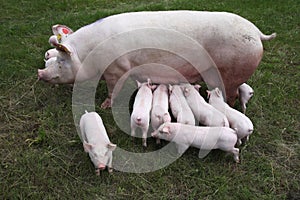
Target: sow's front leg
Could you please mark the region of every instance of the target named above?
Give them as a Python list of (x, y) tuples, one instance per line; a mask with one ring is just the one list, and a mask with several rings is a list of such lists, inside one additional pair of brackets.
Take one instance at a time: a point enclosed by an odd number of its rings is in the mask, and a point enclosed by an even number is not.
[(115, 98), (119, 93), (124, 83), (129, 76), (129, 73), (125, 73), (127, 72), (131, 69), (131, 65), (128, 59), (124, 56), (117, 59), (116, 62), (109, 66), (106, 70), (103, 76), (106, 81), (107, 86), (108, 90), (108, 96), (105, 100), (101, 105), (101, 108), (106, 109), (111, 107), (113, 103), (113, 98)]
[(101, 105), (101, 108), (104, 109), (111, 108), (112, 103), (111, 99), (111, 95), (109, 95), (104, 101)]
[(236, 92), (230, 91), (226, 93), (227, 96), (226, 97), (227, 103), (232, 107), (233, 107), (237, 98)]

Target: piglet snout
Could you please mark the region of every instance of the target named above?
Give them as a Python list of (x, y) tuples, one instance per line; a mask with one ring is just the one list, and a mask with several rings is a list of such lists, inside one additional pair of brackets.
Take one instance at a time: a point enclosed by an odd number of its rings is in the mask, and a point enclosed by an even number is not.
[(98, 169), (103, 170), (107, 167), (105, 165), (101, 163), (101, 164), (98, 165)]

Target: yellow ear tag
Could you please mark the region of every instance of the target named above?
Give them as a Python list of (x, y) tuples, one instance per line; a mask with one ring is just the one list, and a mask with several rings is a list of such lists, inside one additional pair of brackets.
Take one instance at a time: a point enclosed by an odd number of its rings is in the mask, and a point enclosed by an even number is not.
[(62, 38), (61, 34), (58, 34), (57, 37), (58, 42), (60, 43), (61, 42), (61, 38)]

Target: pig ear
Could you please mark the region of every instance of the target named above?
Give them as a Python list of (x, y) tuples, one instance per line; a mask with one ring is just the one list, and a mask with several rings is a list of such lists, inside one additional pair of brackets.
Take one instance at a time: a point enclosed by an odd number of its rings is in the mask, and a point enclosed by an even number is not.
[(112, 143), (109, 143), (107, 146), (107, 147), (110, 151), (114, 151), (116, 149), (117, 145)]
[(199, 84), (198, 84), (195, 84), (194, 87), (198, 92), (201, 87)]
[(210, 97), (211, 93), (211, 91), (207, 90), (206, 91), (208, 95), (208, 99)]
[(89, 152), (92, 150), (93, 146), (93, 145), (88, 143), (85, 141), (83, 141), (83, 143), (84, 151), (88, 153)]
[(72, 33), (73, 33), (72, 29), (64, 25), (56, 24), (58, 25), (54, 25), (53, 24), (52, 29), (53, 34), (57, 35), (59, 34), (68, 35)]
[(141, 83), (137, 80), (136, 81), (138, 88), (142, 87), (141, 86)]
[(70, 50), (71, 49), (66, 46), (61, 44), (57, 44), (59, 45), (56, 47), (56, 49), (66, 53), (69, 55), (71, 55), (72, 51)]
[(166, 122), (171, 122), (171, 118), (169, 113), (167, 112), (166, 113), (165, 112), (163, 116), (163, 120), (164, 124)]
[(151, 86), (152, 82), (150, 78), (147, 79), (148, 86)]
[(52, 36), (49, 38), (49, 42), (51, 46), (56, 47), (57, 50), (62, 51), (70, 55), (72, 51), (68, 47), (64, 45), (59, 43), (59, 41), (58, 41), (56, 36), (52, 35), (54, 36)]
[(184, 89), (184, 93), (189, 93), (190, 89), (189, 91), (189, 88), (185, 87)]
[(157, 85), (154, 85), (150, 86), (150, 88), (153, 92), (157, 87)]
[(170, 95), (172, 92), (173, 86), (169, 84), (169, 87), (168, 87)]
[(161, 118), (161, 116), (157, 114), (155, 114), (155, 116), (159, 121)]
[(171, 133), (168, 131), (170, 131), (170, 127), (168, 126), (164, 126), (162, 130), (164, 133), (169, 134)]
[(49, 39), (49, 44), (54, 47), (58, 46), (59, 43), (57, 37), (54, 35), (52, 35)]
[(214, 89), (216, 90), (216, 93), (218, 97), (221, 97), (221, 92), (218, 88)]

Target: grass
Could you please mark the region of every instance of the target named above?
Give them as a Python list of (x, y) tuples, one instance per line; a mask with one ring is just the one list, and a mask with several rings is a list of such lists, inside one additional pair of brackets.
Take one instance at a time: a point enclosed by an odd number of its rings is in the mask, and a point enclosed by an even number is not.
[[(48, 1), (33, 0), (29, 1), (1, 0), (0, 17), (0, 57), (0, 154), (1, 158), (0, 169), (0, 199), (173, 199), (300, 199), (300, 119), (299, 105), (300, 87), (300, 38), (299, 29), (300, 2), (291, 0), (265, 1), (252, 0), (229, 1), (213, 0), (193, 0), (189, 1), (179, 0), (162, 1), (102, 0), (84, 1), (80, 0)], [(58, 23), (66, 24), (75, 30), (100, 18), (121, 12), (145, 10), (175, 10), (177, 9), (231, 11), (249, 19), (265, 33), (277, 32), (278, 36), (274, 41), (264, 42), (264, 57), (259, 67), (248, 82), (255, 89), (255, 95), (248, 105), (247, 114), (254, 123), (255, 130), (248, 144), (241, 148), (241, 164), (235, 164), (230, 157), (219, 151), (212, 151), (204, 160), (197, 159), (198, 151), (192, 147), (179, 159), (167, 167), (154, 172), (137, 174), (116, 171), (112, 174), (104, 173), (99, 177), (95, 176), (93, 167), (88, 156), (84, 152), (73, 122), (72, 109), (72, 88), (66, 85), (54, 86), (37, 81), (36, 73), (38, 68), (42, 68), (44, 64), (43, 59), (44, 52), (49, 48), (48, 39), (51, 33), (51, 26)], [(124, 148), (133, 151), (141, 152), (140, 140), (136, 145), (132, 144), (130, 137), (118, 128), (112, 118), (111, 110), (103, 110), (97, 107), (112, 141)], [(96, 101), (99, 106), (107, 94), (104, 82), (99, 85)], [(154, 141), (149, 141), (149, 151), (156, 149)]]

